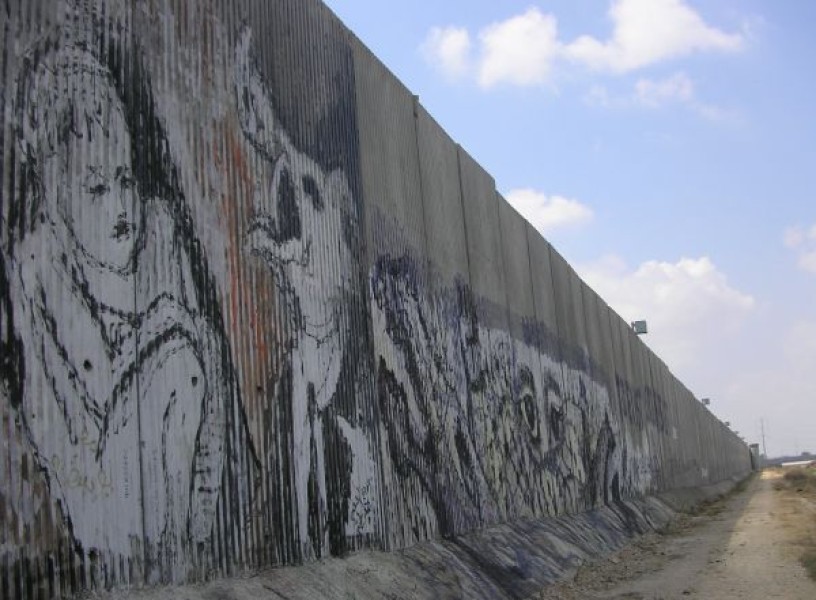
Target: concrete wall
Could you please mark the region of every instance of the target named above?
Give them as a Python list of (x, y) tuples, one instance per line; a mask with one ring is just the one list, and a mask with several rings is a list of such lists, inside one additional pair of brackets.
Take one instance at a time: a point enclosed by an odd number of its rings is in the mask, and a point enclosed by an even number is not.
[(11, 0), (0, 14), (2, 53), (0, 364), (0, 588), (4, 598), (60, 596), (82, 589), (197, 580), (267, 565), (294, 564), (364, 548), (393, 549), (519, 519), (569, 514), (675, 488), (713, 483), (750, 470), (749, 452), (742, 442), (708, 412), (555, 251), (497, 194), (492, 177), (446, 134), (404, 86), (320, 3), (313, 0), (135, 3), (127, 1)]

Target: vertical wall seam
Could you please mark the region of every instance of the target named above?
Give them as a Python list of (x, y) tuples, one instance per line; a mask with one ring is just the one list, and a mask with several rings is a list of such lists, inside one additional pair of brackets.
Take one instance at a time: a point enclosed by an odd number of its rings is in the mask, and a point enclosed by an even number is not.
[(466, 204), (464, 184), (464, 180), (462, 174), (462, 147), (457, 142), (456, 146), (457, 154), (457, 161), (459, 181), (459, 194), (462, 212), (462, 222), (465, 235), (465, 250), (468, 266), (468, 286), (472, 286), (473, 276), (470, 252), (470, 247), (467, 220), (465, 217), (466, 211)]
[(430, 269), (430, 265), (429, 246), (427, 228), (427, 219), (425, 205), (426, 200), (425, 198), (423, 174), (420, 152), (419, 133), (419, 97), (413, 94), (413, 124), (415, 147), (417, 159), (420, 191), (420, 201), (422, 212), (422, 218), (423, 248), (426, 258), (428, 268)]

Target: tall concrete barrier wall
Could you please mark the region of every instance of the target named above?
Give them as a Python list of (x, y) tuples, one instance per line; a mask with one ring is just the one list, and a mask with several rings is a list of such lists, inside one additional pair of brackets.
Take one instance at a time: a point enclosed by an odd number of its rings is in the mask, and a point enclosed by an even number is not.
[(314, 0), (237, 1), (9, 0), (1, 12), (0, 251), (0, 590), (3, 598), (46, 598), (94, 589), (201, 580), (271, 565), (296, 564), (367, 548), (392, 550), (518, 520), (572, 514), (678, 488), (706, 485), (744, 474), (751, 468), (748, 447), (706, 410), (551, 246), (500, 197), (491, 176), (444, 132), (412, 94), (320, 3)]

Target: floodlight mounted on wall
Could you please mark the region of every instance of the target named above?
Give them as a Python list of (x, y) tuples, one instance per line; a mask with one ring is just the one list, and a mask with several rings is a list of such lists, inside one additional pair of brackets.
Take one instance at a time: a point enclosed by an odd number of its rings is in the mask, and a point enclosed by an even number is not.
[(647, 322), (644, 320), (638, 320), (631, 323), (632, 328), (637, 335), (647, 334), (648, 332)]
[(726, 427), (730, 427), (730, 421), (725, 421), (724, 424)]
[(709, 406), (710, 404), (710, 398), (703, 398), (702, 397), (701, 402), (704, 406)]

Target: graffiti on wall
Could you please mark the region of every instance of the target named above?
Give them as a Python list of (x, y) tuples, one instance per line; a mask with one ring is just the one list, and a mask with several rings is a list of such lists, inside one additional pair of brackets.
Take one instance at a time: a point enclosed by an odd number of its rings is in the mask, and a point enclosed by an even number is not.
[[(620, 497), (620, 440), (606, 390), (586, 375), (545, 354), (537, 345), (513, 339), (507, 331), (486, 326), (479, 319), (478, 301), (462, 282), (428, 297), (415, 258), (381, 256), (376, 264), (370, 278), (375, 336), (384, 342), (377, 364), (377, 390), (390, 464), (400, 484), (415, 491), (401, 496), (424, 498), (431, 508), (431, 524), (420, 522), (429, 517), (414, 509), (412, 527), (452, 535), (510, 518), (560, 514), (590, 508)], [(590, 402), (588, 388), (593, 387), (594, 402)]]

